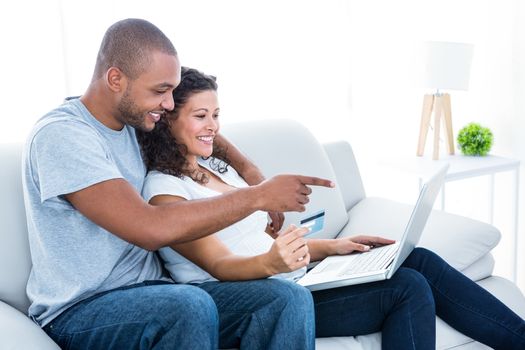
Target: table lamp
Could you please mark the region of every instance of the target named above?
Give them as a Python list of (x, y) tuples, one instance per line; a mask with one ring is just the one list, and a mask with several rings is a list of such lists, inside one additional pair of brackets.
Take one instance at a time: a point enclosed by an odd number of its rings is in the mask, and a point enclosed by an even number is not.
[(443, 120), (445, 130), (447, 150), (450, 155), (454, 154), (454, 144), (452, 124), (450, 95), (447, 93), (443, 93), (439, 90), (467, 90), (469, 83), (470, 69), (473, 53), (473, 44), (446, 42), (429, 41), (424, 43), (423, 47), (425, 68), (423, 75), (423, 83), (424, 87), (434, 89), (436, 92), (432, 94), (427, 94), (424, 96), (417, 152), (417, 156), (423, 156), (428, 130), (430, 126), (432, 113), (434, 115), (433, 126), (434, 131), (433, 148), (433, 160), (439, 159), (439, 137), (441, 120)]

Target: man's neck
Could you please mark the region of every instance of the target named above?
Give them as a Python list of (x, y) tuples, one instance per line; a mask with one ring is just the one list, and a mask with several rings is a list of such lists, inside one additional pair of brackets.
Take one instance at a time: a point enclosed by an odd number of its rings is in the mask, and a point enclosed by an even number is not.
[(116, 102), (110, 92), (106, 90), (95, 81), (90, 84), (84, 95), (82, 95), (80, 99), (81, 101), (92, 115), (100, 122), (109, 128), (115, 130), (121, 130), (125, 126), (115, 118), (116, 109)]

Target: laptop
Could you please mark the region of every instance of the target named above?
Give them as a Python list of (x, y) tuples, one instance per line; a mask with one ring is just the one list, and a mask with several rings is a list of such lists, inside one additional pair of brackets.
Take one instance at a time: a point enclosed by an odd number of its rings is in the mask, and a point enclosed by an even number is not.
[[(352, 253), (348, 255), (327, 257), (296, 282), (313, 291), (390, 279), (418, 243), (437, 196), (443, 183), (449, 166), (446, 164), (427, 180), (421, 189), (418, 199), (414, 207), (401, 239), (393, 244), (374, 248), (367, 252)], [(304, 226), (311, 226), (310, 221)], [(319, 215), (315, 220), (319, 222)]]

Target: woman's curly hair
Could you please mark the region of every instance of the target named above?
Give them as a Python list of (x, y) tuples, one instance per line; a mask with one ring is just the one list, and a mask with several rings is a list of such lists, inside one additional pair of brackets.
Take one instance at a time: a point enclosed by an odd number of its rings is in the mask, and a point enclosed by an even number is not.
[[(218, 87), (215, 76), (207, 75), (195, 69), (182, 67), (181, 72), (181, 82), (173, 92), (173, 96), (175, 105), (173, 111), (169, 112), (158, 121), (151, 132), (145, 132), (137, 129), (136, 133), (146, 167), (148, 171), (154, 170), (181, 178), (184, 176), (188, 176), (200, 183), (207, 183), (209, 180), (206, 174), (197, 170), (189, 172), (186, 157), (187, 151), (186, 146), (178, 143), (171, 133), (170, 128), (170, 120), (177, 120), (180, 110), (193, 94), (209, 90), (216, 91)], [(226, 172), (229, 164), (229, 160), (226, 156), (227, 150), (220, 147), (214, 142), (213, 147), (212, 159), (210, 162), (211, 168), (221, 173)]]

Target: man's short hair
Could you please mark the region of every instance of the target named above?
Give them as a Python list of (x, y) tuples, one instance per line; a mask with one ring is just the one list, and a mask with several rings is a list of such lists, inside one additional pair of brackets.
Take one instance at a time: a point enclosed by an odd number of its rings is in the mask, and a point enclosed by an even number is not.
[(148, 68), (151, 61), (151, 53), (157, 51), (176, 56), (177, 54), (176, 50), (171, 42), (161, 30), (151, 23), (142, 19), (131, 19), (120, 20), (109, 27), (104, 36), (98, 53), (94, 75), (94, 79), (100, 78), (109, 68), (114, 67), (118, 68), (130, 79), (135, 79)]

